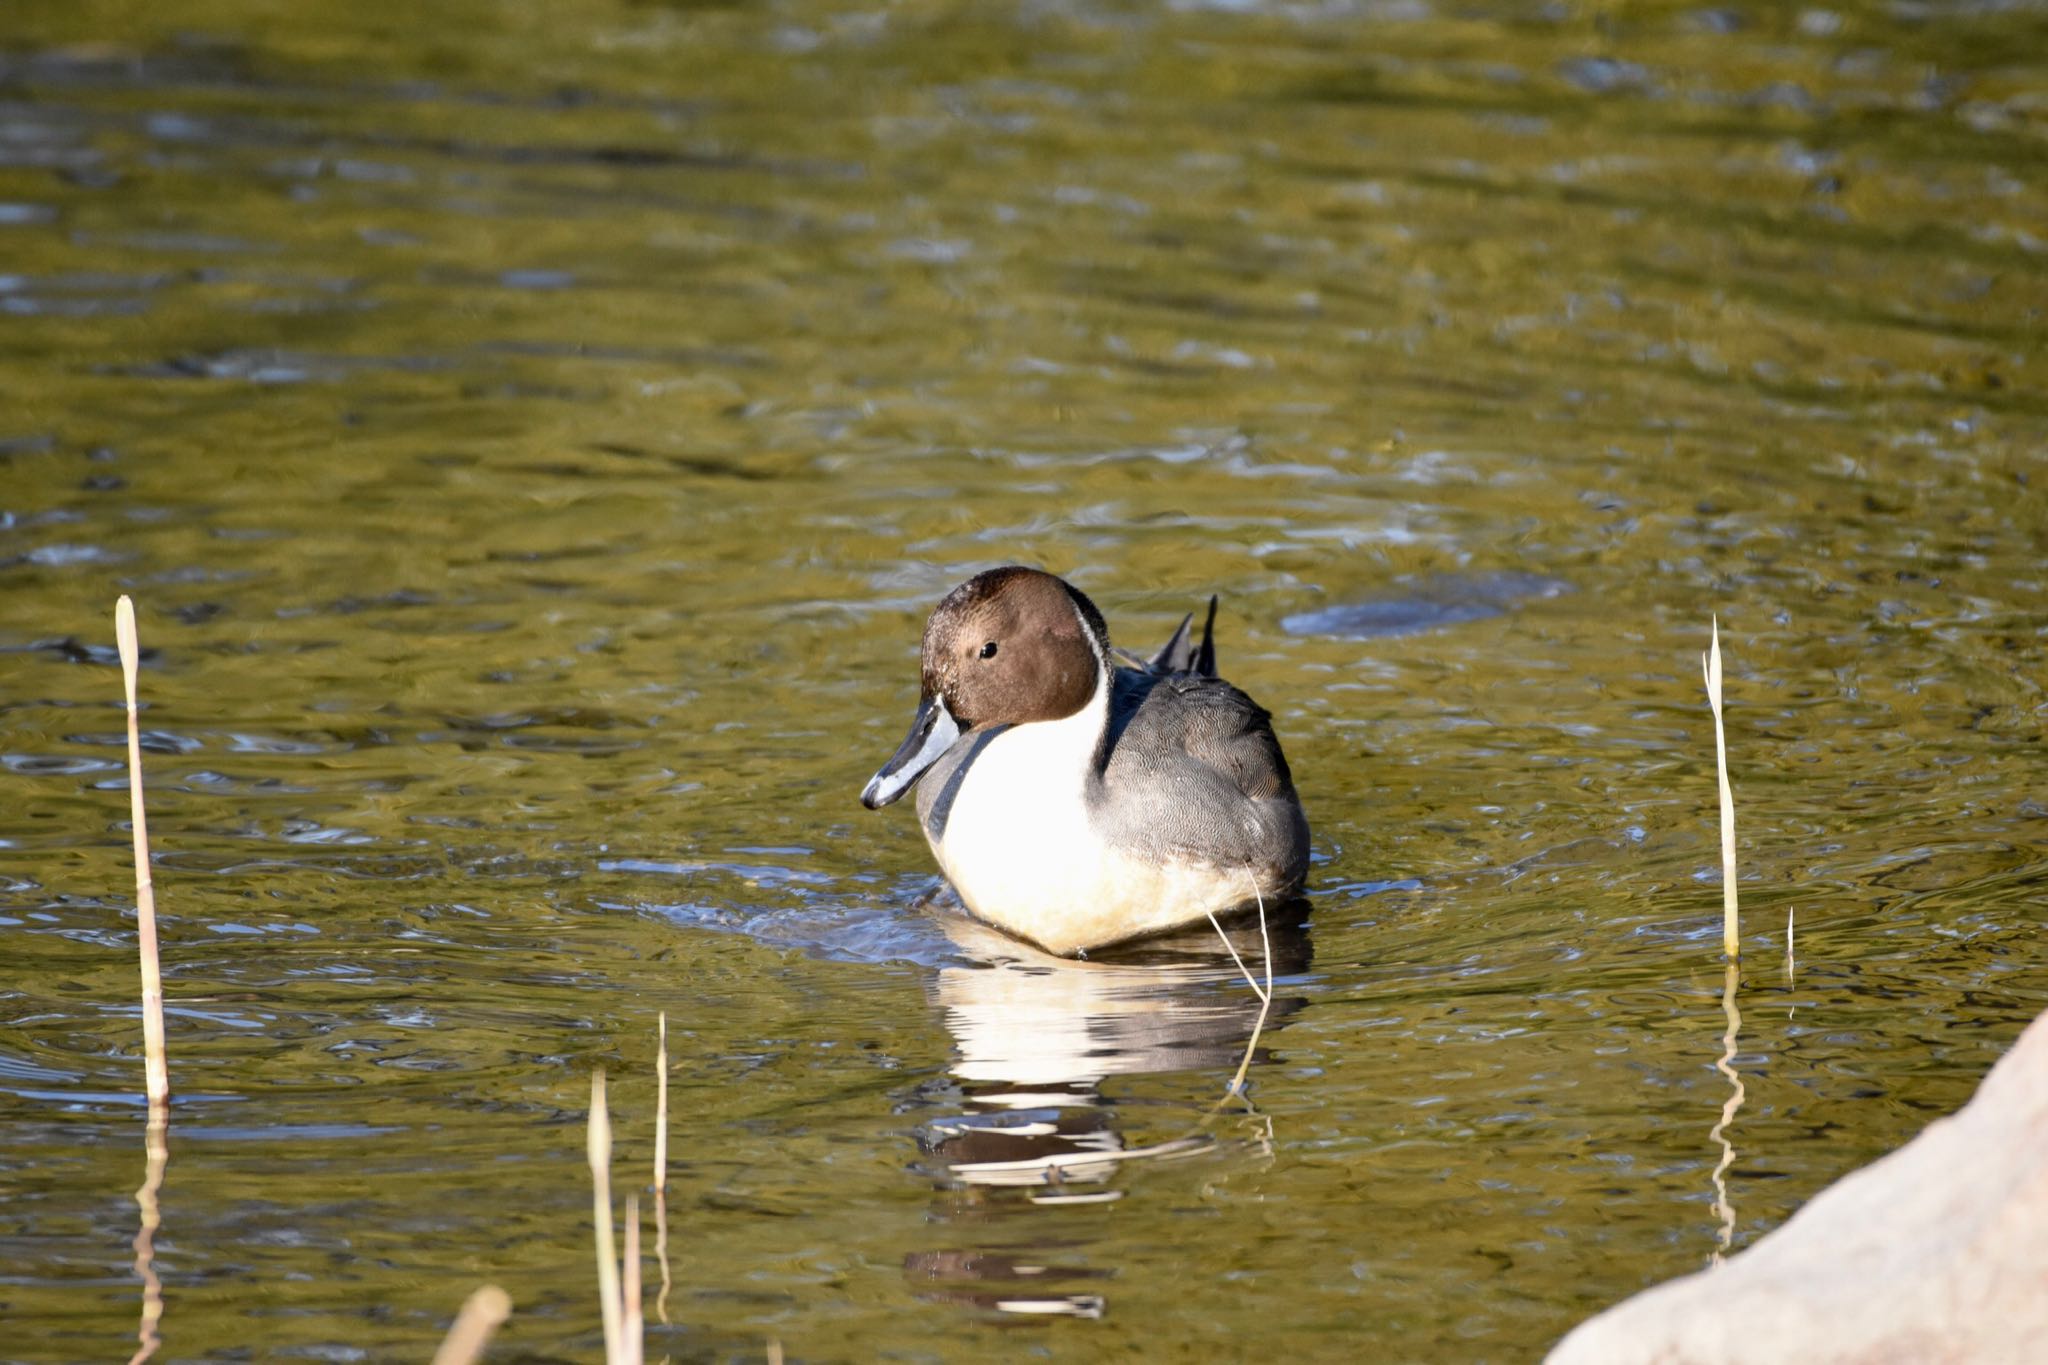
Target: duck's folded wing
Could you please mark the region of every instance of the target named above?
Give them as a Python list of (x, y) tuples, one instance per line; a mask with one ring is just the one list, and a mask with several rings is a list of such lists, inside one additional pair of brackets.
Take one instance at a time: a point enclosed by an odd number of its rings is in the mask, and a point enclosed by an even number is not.
[(1255, 799), (1293, 797), (1291, 771), (1270, 723), (1270, 714), (1236, 687), (1210, 676), (1193, 673), (1167, 681), (1162, 690), (1170, 692), (1181, 719), (1176, 726), (1182, 747), (1191, 756), (1228, 777), (1242, 795)]
[(1114, 792), (1112, 803), (1128, 817), (1119, 832), (1123, 840), (1222, 864), (1241, 862), (1264, 867), (1280, 851), (1305, 842), (1305, 831), (1288, 764), (1263, 708), (1229, 683), (1191, 673), (1149, 680), (1117, 735), (1103, 777)]

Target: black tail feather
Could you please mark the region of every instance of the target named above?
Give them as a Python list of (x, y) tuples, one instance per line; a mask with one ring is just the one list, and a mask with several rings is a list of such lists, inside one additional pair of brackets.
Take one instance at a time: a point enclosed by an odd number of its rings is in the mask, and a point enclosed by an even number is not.
[(1213, 631), (1218, 601), (1213, 595), (1209, 601), (1201, 644), (1197, 648), (1192, 637), (1193, 614), (1184, 617), (1170, 639), (1144, 666), (1148, 671), (1158, 674), (1191, 673), (1203, 676), (1217, 676)]
[(1147, 666), (1151, 672), (1164, 674), (1188, 671), (1193, 665), (1195, 654), (1190, 632), (1193, 617), (1191, 613), (1185, 616), (1167, 643), (1152, 659)]
[[(1217, 596), (1213, 594), (1209, 600), (1201, 647), (1194, 657), (1192, 671), (1200, 675), (1212, 677), (1218, 676), (1213, 631), (1218, 602)], [(1186, 629), (1185, 622), (1182, 629)]]

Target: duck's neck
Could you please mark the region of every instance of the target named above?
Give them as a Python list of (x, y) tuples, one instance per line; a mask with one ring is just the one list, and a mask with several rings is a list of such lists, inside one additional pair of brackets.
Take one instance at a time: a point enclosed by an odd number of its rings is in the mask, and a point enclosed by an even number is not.
[(1099, 667), (1097, 686), (1089, 701), (1076, 716), (1087, 718), (1086, 727), (1092, 741), (1088, 748), (1084, 784), (1100, 781), (1107, 765), (1111, 741), (1110, 728), (1110, 713), (1114, 690), (1114, 669), (1105, 662)]
[(1075, 744), (1085, 744), (1085, 757), (1076, 760), (1084, 787), (1100, 780), (1106, 769), (1111, 745), (1110, 716), (1115, 687), (1115, 666), (1105, 638), (1098, 636), (1092, 624), (1077, 606), (1075, 613), (1096, 662), (1096, 685), (1088, 702), (1077, 712), (1058, 724), (1073, 727)]
[(1016, 728), (1028, 736), (1033, 753), (1031, 764), (1051, 780), (1078, 783), (1083, 789), (1100, 779), (1108, 758), (1109, 736), (1108, 720), (1113, 684), (1108, 670), (1098, 669), (1098, 682), (1088, 701), (1077, 712), (1057, 720), (1036, 722)]

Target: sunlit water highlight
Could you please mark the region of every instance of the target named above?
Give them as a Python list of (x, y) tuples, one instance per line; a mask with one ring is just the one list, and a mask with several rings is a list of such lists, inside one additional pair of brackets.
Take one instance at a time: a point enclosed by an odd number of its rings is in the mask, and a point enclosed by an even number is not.
[[(113, 597), (135, 594), (175, 1098), (151, 1269), (164, 1283), (163, 1358), (423, 1358), (476, 1284), (503, 1283), (516, 1309), (491, 1358), (591, 1358), (599, 1341), (581, 1131), (593, 1065), (608, 1067), (622, 1187), (645, 1178), (657, 1013), (672, 1027), (671, 1315), (653, 1355), (811, 1359), (1201, 1356), (1250, 1339), (1287, 1358), (1530, 1359), (1586, 1312), (1770, 1229), (1822, 1185), (1954, 1108), (2048, 993), (2042, 950), (2044, 252), (2042, 18), (2024, 7), (1843, 5), (1828, 9), (1371, 5), (612, 6), (121, 7), (28, 2), (0, 21), (0, 1184), (0, 1310), (9, 1360), (117, 1359), (134, 1345), (144, 1120)], [(1210, 942), (1082, 965), (1039, 961), (948, 914), (912, 820), (855, 802), (909, 711), (921, 613), (972, 570), (1017, 558), (1069, 573), (1140, 648), (1217, 591), (1224, 671), (1274, 710), (1317, 834), (1311, 914), (1284, 935), (1246, 1110), (1217, 1107), (1258, 1003)], [(1721, 617), (1748, 915), (1726, 1228), (1716, 1207), (1723, 1017), (1712, 740), (1695, 660)], [(1798, 910), (1798, 974), (1775, 970), (1787, 908)], [(1057, 1185), (1004, 1165), (1060, 1154)]]

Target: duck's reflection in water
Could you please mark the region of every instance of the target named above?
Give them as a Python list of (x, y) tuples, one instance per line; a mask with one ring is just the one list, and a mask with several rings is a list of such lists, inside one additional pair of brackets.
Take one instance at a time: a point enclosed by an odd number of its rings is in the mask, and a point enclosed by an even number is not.
[[(1113, 1269), (1075, 1263), (1072, 1236), (1048, 1207), (1106, 1203), (1124, 1197), (1118, 1179), (1130, 1162), (1185, 1158), (1213, 1148), (1204, 1105), (1185, 1110), (1174, 1130), (1139, 1141), (1126, 1138), (1115, 1103), (1100, 1087), (1110, 1078), (1173, 1072), (1211, 1072), (1219, 1100), (1260, 1023), (1261, 1004), (1213, 928), (1206, 926), (1086, 960), (1057, 959), (970, 920), (940, 912), (940, 922), (968, 962), (940, 969), (932, 989), (957, 1048), (952, 1071), (963, 1110), (927, 1122), (919, 1131), (920, 1169), (939, 1183), (938, 1222), (986, 1229), (988, 1245), (913, 1253), (905, 1269), (924, 1295), (1010, 1313), (1096, 1316), (1104, 1309), (1101, 1294), (1074, 1287), (1113, 1276)], [(1224, 925), (1239, 958), (1263, 982), (1269, 941), (1275, 995), (1260, 1034), (1260, 1045), (1306, 1002), (1286, 994), (1287, 979), (1307, 971), (1312, 955), (1306, 899), (1268, 908), (1264, 942), (1256, 916)]]

